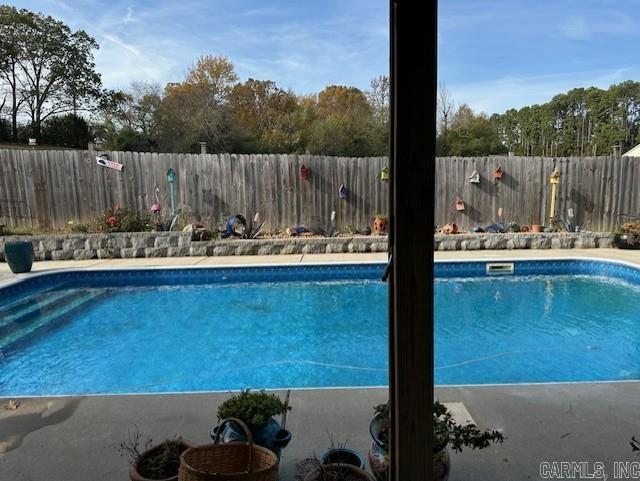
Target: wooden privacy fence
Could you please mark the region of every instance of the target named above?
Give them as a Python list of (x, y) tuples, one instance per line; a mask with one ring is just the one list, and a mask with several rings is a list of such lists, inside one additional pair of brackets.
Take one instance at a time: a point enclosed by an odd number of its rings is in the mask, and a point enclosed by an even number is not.
[[(175, 171), (176, 207), (182, 224), (198, 220), (210, 226), (218, 224), (225, 215), (240, 213), (250, 218), (258, 211), (268, 227), (272, 230), (301, 225), (326, 225), (335, 209), (337, 226), (370, 227), (376, 213), (385, 213), (388, 195), (388, 183), (380, 180), (380, 171), (387, 163), (387, 158), (347, 158), (289, 155), (177, 154), (123, 152), (108, 152), (110, 159), (125, 166), (121, 171), (99, 166), (94, 151), (46, 151), (0, 150), (0, 223), (9, 226), (36, 226), (63, 228), (70, 221), (87, 222), (106, 209), (118, 205), (147, 211), (155, 201), (155, 191), (157, 186), (163, 214), (168, 217), (170, 210), (170, 199), (166, 173), (171, 168)], [(301, 169), (303, 165), (308, 169), (308, 179), (302, 178)], [(346, 197), (341, 199), (339, 192), (341, 185), (345, 185)]]
[[(209, 225), (219, 224), (224, 215), (239, 213), (251, 216), (258, 211), (271, 230), (300, 225), (326, 224), (334, 210), (339, 228), (370, 226), (376, 213), (387, 213), (388, 182), (381, 181), (380, 172), (388, 163), (386, 158), (346, 158), (294, 155), (166, 154), (126, 152), (109, 152), (111, 160), (124, 164), (122, 172), (97, 165), (95, 151), (52, 151), (0, 150), (0, 224), (29, 227), (64, 228), (69, 221), (86, 222), (107, 208), (119, 205), (147, 211), (155, 201), (156, 186), (164, 213), (168, 215), (170, 203), (166, 174), (170, 167), (176, 172), (177, 207), (183, 224), (197, 219)], [(575, 158), (486, 157), (482, 158), (437, 158), (435, 216), (438, 224), (454, 221), (463, 228), (486, 225), (497, 220), (497, 209), (503, 208), (502, 220), (528, 224), (548, 224), (551, 173), (556, 166), (561, 174), (557, 200), (557, 213), (562, 216), (573, 207), (577, 222), (592, 230), (609, 231), (619, 222), (617, 212), (640, 214), (640, 200), (637, 189), (640, 172), (640, 158), (615, 158), (609, 157)], [(472, 184), (469, 178), (476, 170), (481, 182)], [(303, 165), (310, 170), (307, 180), (300, 172)], [(494, 179), (494, 171), (502, 167), (502, 178)], [(455, 208), (458, 197), (464, 204), (464, 211)], [(338, 194), (342, 184), (347, 190), (345, 199)]]

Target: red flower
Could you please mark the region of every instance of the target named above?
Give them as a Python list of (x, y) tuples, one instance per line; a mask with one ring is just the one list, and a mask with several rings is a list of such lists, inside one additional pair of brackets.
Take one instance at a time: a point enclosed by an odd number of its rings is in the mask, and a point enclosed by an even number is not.
[(117, 222), (117, 218), (115, 216), (111, 216), (107, 221), (109, 225), (114, 226)]

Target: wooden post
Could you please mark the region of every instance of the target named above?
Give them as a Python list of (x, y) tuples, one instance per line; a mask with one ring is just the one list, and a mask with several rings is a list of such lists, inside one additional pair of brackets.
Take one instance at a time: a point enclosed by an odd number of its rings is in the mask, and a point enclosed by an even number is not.
[(410, 0), (391, 0), (391, 79), (390, 86), (391, 160), (391, 223), (390, 242), (393, 262), (390, 279), (390, 412), (391, 416), (390, 471), (392, 481), (426, 481), (433, 476), (432, 435), (433, 384), (433, 244), (436, 108), (437, 0), (414, 2)]

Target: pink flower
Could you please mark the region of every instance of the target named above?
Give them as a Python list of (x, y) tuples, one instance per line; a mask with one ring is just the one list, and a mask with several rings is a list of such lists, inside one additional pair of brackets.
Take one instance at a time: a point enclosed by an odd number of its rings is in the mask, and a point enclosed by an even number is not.
[(107, 221), (109, 225), (114, 226), (117, 222), (117, 218), (115, 216), (111, 216)]

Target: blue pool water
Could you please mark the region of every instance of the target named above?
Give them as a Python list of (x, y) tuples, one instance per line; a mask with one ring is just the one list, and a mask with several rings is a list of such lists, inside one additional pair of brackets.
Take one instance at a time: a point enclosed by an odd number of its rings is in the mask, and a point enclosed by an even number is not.
[[(293, 387), (375, 386), (387, 385), (387, 285), (378, 280), (382, 265), (321, 267), (94, 272), (39, 277), (0, 291), (0, 396), (106, 393), (168, 392)], [(436, 384), (470, 384), (640, 379), (640, 274), (632, 268), (604, 263), (521, 263), (516, 264), (516, 276), (485, 277), (482, 263), (452, 263), (436, 268)]]

